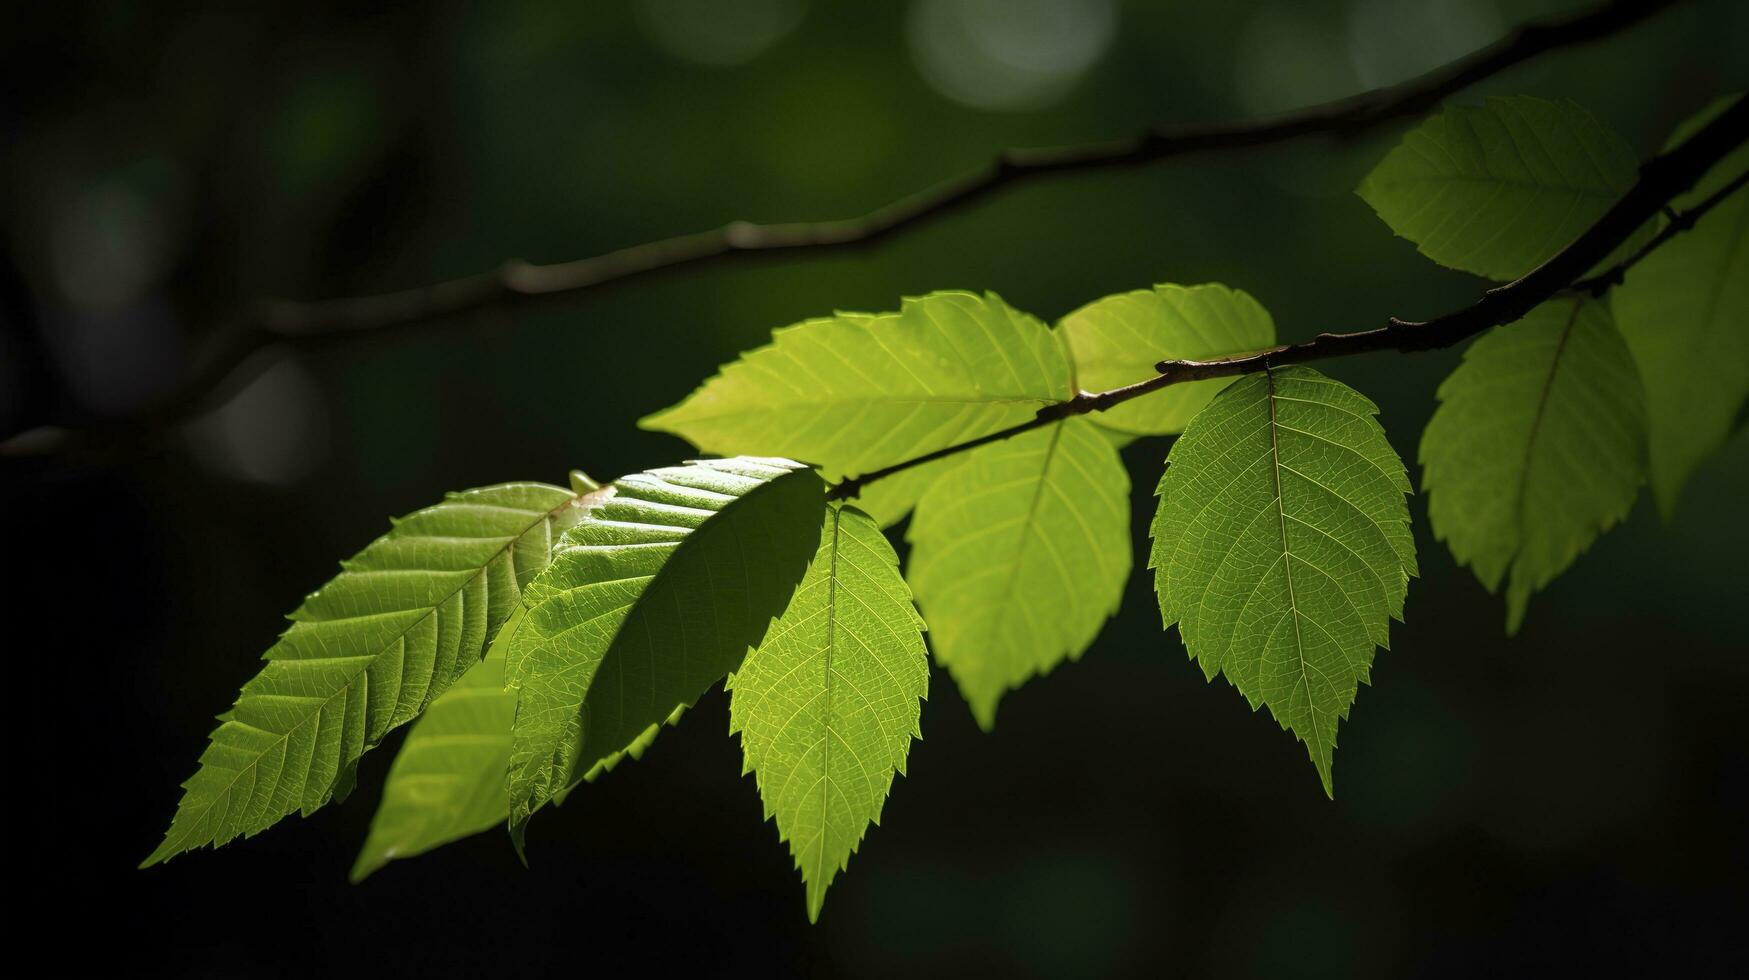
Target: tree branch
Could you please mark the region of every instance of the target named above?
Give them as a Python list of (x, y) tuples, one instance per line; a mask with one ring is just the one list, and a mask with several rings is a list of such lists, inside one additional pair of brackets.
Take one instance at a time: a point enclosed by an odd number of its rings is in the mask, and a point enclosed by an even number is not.
[(1150, 128), (1130, 138), (1099, 143), (1005, 151), (983, 169), (923, 190), (856, 218), (812, 223), (760, 224), (738, 221), (717, 229), (652, 242), (585, 259), (545, 265), (509, 260), (493, 271), (401, 292), (316, 302), (267, 301), (220, 331), (187, 377), (159, 401), (126, 420), (83, 431), (38, 430), (0, 442), (0, 456), (49, 455), (86, 445), (147, 434), (197, 415), (251, 355), (274, 343), (308, 348), (415, 326), (466, 313), (546, 302), (654, 274), (755, 256), (812, 253), (868, 247), (893, 235), (958, 211), (1012, 186), (1053, 175), (1148, 165), (1190, 154), (1251, 148), (1312, 136), (1348, 138), (1396, 119), (1417, 115), (1471, 85), (1542, 54), (1613, 35), (1674, 4), (1677, 0), (1611, 0), (1581, 13), (1531, 22), (1492, 44), (1405, 83), (1261, 119)]
[(1603, 274), (1581, 279), (1733, 150), (1749, 139), (1749, 98), (1742, 98), (1680, 146), (1642, 164), (1636, 184), (1597, 221), (1569, 245), (1522, 278), (1490, 290), (1473, 304), (1429, 320), (1416, 322), (1393, 318), (1383, 327), (1352, 333), (1323, 333), (1309, 341), (1212, 360), (1167, 360), (1156, 364), (1157, 376), (1130, 385), (1096, 393), (1080, 392), (1070, 400), (1047, 405), (1027, 422), (839, 482), (828, 493), (832, 500), (852, 499), (872, 482), (917, 466), (1010, 437), (1073, 416), (1098, 412), (1176, 384), (1246, 374), (1290, 364), (1378, 351), (1416, 352), (1448, 347), (1492, 328), (1518, 320), (1536, 306), (1564, 291), (1584, 289), (1596, 293), (1621, 280), (1629, 267), (1684, 230), (1749, 180), (1749, 175), (1740, 175), (1685, 213), (1674, 215), (1667, 226), (1643, 247)]
[(1749, 183), (1749, 170), (1732, 179), (1705, 199), (1682, 213), (1669, 215), (1670, 219), (1662, 229), (1629, 257), (1601, 273), (1574, 282), (1567, 288), (1575, 292), (1586, 292), (1599, 297), (1610, 288), (1623, 282), (1627, 271), (1674, 236), (1693, 227), (1700, 217)]

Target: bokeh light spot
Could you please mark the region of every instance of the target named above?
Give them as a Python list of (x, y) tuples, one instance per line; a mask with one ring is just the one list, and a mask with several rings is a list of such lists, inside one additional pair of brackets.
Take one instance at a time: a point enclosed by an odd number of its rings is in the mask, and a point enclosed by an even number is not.
[(1114, 0), (915, 0), (908, 16), (908, 35), (913, 59), (924, 78), (938, 91), (957, 102), (982, 109), (1011, 111), (1041, 108), (1061, 100), (1108, 49), (1116, 33), (1117, 13)]
[(635, 7), (640, 28), (658, 46), (672, 56), (703, 65), (727, 67), (744, 64), (760, 56), (800, 25), (807, 11), (806, 0), (639, 0)]
[(1371, 88), (1396, 84), (1445, 64), (1494, 40), (1505, 32), (1493, 4), (1476, 0), (1356, 0), (1348, 10), (1347, 45), (1351, 64), (1363, 87)]
[(1338, 32), (1302, 8), (1264, 5), (1252, 14), (1239, 40), (1233, 63), (1235, 93), (1244, 110), (1253, 115), (1276, 113), (1345, 96), (1358, 89)]
[(215, 412), (191, 426), (190, 437), (199, 459), (212, 469), (238, 480), (271, 485), (291, 485), (308, 475), (326, 458), (328, 447), (328, 421), (324, 397), (306, 369), (294, 357), (282, 356)]

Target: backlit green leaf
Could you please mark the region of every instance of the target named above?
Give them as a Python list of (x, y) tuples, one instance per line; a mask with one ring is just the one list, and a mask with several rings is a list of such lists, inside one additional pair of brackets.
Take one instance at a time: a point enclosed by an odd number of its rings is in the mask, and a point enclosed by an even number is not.
[(510, 758), (510, 732), (515, 709), (515, 694), (504, 685), (505, 649), (525, 614), (519, 606), (483, 659), (465, 673), (414, 722), (390, 770), (370, 831), (352, 870), (351, 879), (358, 882), (394, 859), (410, 857), (504, 823), (508, 810), (505, 776)]
[(1408, 578), (1417, 571), (1405, 495), (1411, 489), (1403, 467), (1375, 418), (1377, 407), (1357, 392), (1306, 367), (1286, 367), (1248, 376), (1232, 384), (1195, 417), (1173, 447), (1159, 488), (1150, 561), (1165, 627), (1177, 624), (1185, 644), (1210, 680), (1222, 673), (1253, 706), (1267, 705), (1275, 719), (1304, 742), (1328, 794), (1339, 720), (1346, 718), (1361, 682), (1367, 682), (1375, 647), (1388, 648), (1389, 619), (1401, 619)]
[(816, 920), (832, 877), (845, 868), (870, 822), (877, 822), (895, 773), (902, 773), (912, 738), (919, 737), (920, 699), (927, 695), (928, 674), (922, 620), (915, 610), (891, 545), (871, 518), (851, 506), (829, 508), (815, 557), (787, 610), (727, 684), (731, 692), (731, 730), (741, 733), (747, 771), (755, 772), (767, 817), (774, 819), (806, 882), (809, 917)]
[(1635, 182), (1638, 164), (1629, 145), (1577, 104), (1516, 96), (1489, 98), (1481, 108), (1452, 106), (1409, 133), (1362, 182), (1357, 192), (1397, 234), (1415, 243), (1424, 256), (1449, 267), (1501, 280), (1517, 279), (1560, 250), (1592, 224)]
[[(1168, 359), (1204, 359), (1266, 348), (1276, 343), (1274, 325), (1269, 313), (1246, 293), (1216, 283), (1187, 287), (1170, 284), (1104, 297), (1065, 316), (1059, 326), (1072, 355), (1078, 387), (1091, 391), (1110, 390), (1156, 376), (1155, 363)], [(1179, 432), (1229, 382), (1227, 378), (1171, 386), (1091, 416), (1100, 425), (1129, 434), (1166, 434)]]
[[(1697, 225), (1666, 242), (1629, 270), (1623, 284), (1610, 293), (1611, 308), (1643, 379), (1650, 425), (1650, 468), (1653, 487), (1666, 518), (1672, 514), (1682, 488), (1695, 467), (1726, 440), (1749, 392), (1749, 189), (1740, 188), (1704, 216)], [(1688, 210), (1749, 170), (1749, 147), (1741, 147), (1719, 164), (1689, 193), (1672, 202), (1678, 212)], [(1671, 145), (1679, 143), (1741, 96), (1721, 101), (1679, 127)]]
[(344, 565), (342, 573), (312, 595), (290, 617), (292, 625), (264, 656), (269, 664), (243, 688), (235, 707), (221, 718), (162, 845), (144, 862), (151, 865), (189, 849), (259, 832), (296, 809), (306, 815), (347, 790), (358, 758), (393, 728), (411, 720), (481, 657), (488, 643), (518, 605), (520, 590), (546, 566), (552, 543), (563, 528), (581, 516), (590, 497), (546, 485), (523, 482), (452, 494), (442, 503), (410, 515)]
[[(782, 455), (819, 465), (826, 479), (862, 474), (1031, 419), (1042, 405), (1071, 397), (1070, 368), (1057, 337), (1036, 319), (1013, 309), (992, 293), (941, 292), (905, 300), (899, 313), (844, 313), (775, 330), (772, 343), (742, 355), (678, 405), (641, 420), (642, 427), (679, 434), (706, 452)], [(873, 484), (861, 506), (885, 525), (904, 517), (930, 478), (921, 473)], [(929, 468), (939, 475), (952, 463)]]
[(1461, 563), (1470, 565), (1490, 592), (1508, 578), (1508, 632), (1517, 632), (1530, 594), (1557, 576), (1605, 530), (1627, 515), (1646, 473), (1646, 419), (1642, 389), (1629, 351), (1601, 303), (1568, 297), (1540, 305), (1521, 321), (1494, 329), (1466, 350), (1462, 364), (1439, 388), (1440, 405), (1423, 434), (1420, 455), (1432, 529)]
[(1079, 658), (1118, 606), (1130, 568), (1128, 477), (1115, 448), (1085, 417), (1073, 417), (967, 452), (965, 462), (932, 484), (919, 502), (908, 535), (912, 548), (907, 578), (928, 621), (934, 654), (953, 676), (981, 726), (991, 729), (1001, 695), (1068, 658)]
[(509, 780), (510, 825), (517, 844), (530, 814), (578, 781), (653, 737), (653, 729), (734, 669), (788, 603), (815, 550), (825, 504), (823, 484), (813, 471), (786, 460), (739, 457), (661, 469), (622, 478), (585, 519), (566, 532), (547, 571), (528, 585), (527, 616), (508, 652), (507, 677), (518, 689)]

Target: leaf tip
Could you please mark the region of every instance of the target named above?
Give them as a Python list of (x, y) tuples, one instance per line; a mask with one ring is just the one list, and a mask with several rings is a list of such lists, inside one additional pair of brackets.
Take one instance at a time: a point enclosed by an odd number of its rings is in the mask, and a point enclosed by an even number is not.
[(636, 421), (636, 425), (641, 431), (672, 432), (668, 417), (676, 413), (686, 402), (682, 402), (642, 416)]
[(826, 889), (826, 884), (809, 881), (807, 887), (807, 912), (810, 925), (817, 924), (823, 905)]
[(1507, 600), (1508, 608), (1505, 629), (1507, 637), (1516, 637), (1519, 632), (1527, 612), (1529, 595), (1528, 590), (1520, 590), (1515, 588), (1508, 591)]
[(188, 850), (186, 844), (178, 841), (173, 832), (174, 826), (171, 831), (166, 832), (164, 839), (157, 845), (151, 853), (136, 866), (136, 870), (143, 870), (167, 862), (172, 858)]
[(385, 862), (384, 858), (373, 854), (362, 850), (348, 874), (349, 883), (356, 886), (360, 884), (373, 873), (383, 867)]
[(1679, 482), (1674, 484), (1654, 480), (1654, 495), (1661, 520), (1667, 526), (1673, 524), (1675, 519), (1680, 488)]
[(526, 816), (519, 818), (512, 816), (508, 823), (507, 828), (516, 856), (526, 871), (529, 866), (526, 853), (525, 831), (528, 820)]
[(974, 697), (970, 702), (970, 707), (975, 720), (981, 731), (987, 734), (993, 731), (995, 723), (999, 696), (990, 696), (986, 697)]

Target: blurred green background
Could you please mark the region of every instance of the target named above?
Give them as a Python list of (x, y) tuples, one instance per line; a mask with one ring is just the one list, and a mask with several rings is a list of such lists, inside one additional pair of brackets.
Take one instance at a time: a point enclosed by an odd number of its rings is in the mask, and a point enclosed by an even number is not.
[[(1741, 723), (1749, 663), (1741, 625), (1749, 437), (1700, 471), (1668, 527), (1648, 500), (1533, 603), (1522, 635), (1503, 637), (1504, 611), (1416, 520), (1423, 574), (1344, 731), (1330, 803), (1299, 745), (1224, 684), (1207, 685), (1160, 623), (1146, 573), (1135, 574), (1122, 611), (1083, 659), (1007, 697), (994, 735), (979, 735), (948, 677), (937, 671), (909, 771), (811, 929), (800, 884), (741, 767), (718, 691), (646, 755), (532, 825), (528, 871), (495, 833), (344, 883), (399, 736), (366, 758), (354, 798), (250, 841), (133, 872), (160, 834), (211, 728), (297, 601), (386, 525), (450, 489), (585, 470), (602, 478), (678, 460), (688, 447), (634, 427), (780, 325), (838, 309), (880, 310), (934, 288), (988, 289), (1048, 320), (1102, 295), (1161, 282), (1223, 281), (1258, 296), (1287, 340), (1447, 311), (1485, 285), (1422, 260), (1351, 192), (1401, 128), (1345, 143), (1315, 142), (1031, 184), (860, 253), (736, 263), (604, 289), (537, 311), (497, 312), (311, 354), (271, 349), (252, 362), (236, 397), (147, 454), (5, 470), (6, 551), (23, 586), (6, 600), (17, 635), (5, 642), (35, 726), (15, 725), (35, 912), (110, 936), (145, 971), (242, 975), (354, 969), (653, 971), (667, 965), (848, 975), (1475, 975), (1608, 967), (1705, 972), (1743, 959), (1749, 771)], [(1568, 3), (1491, 1), (675, 0), (491, 4), (72, 4), (0, 13), (7, 67), (0, 402), (4, 432), (116, 416), (162, 392), (225, 313), (263, 295), (315, 299), (417, 285), (520, 259), (559, 261), (725, 223), (847, 217), (988, 162), (998, 149), (1126, 136), (1146, 124), (1256, 115), (1404, 80)], [(1749, 81), (1749, 3), (1689, 2), (1616, 39), (1548, 56), (1469, 91), (1574, 98), (1650, 154), (1678, 119)], [(1321, 368), (1375, 398), (1392, 441), (1410, 463), (1436, 387), (1459, 353), (1351, 358)], [(1130, 446), (1139, 570), (1164, 443)]]

